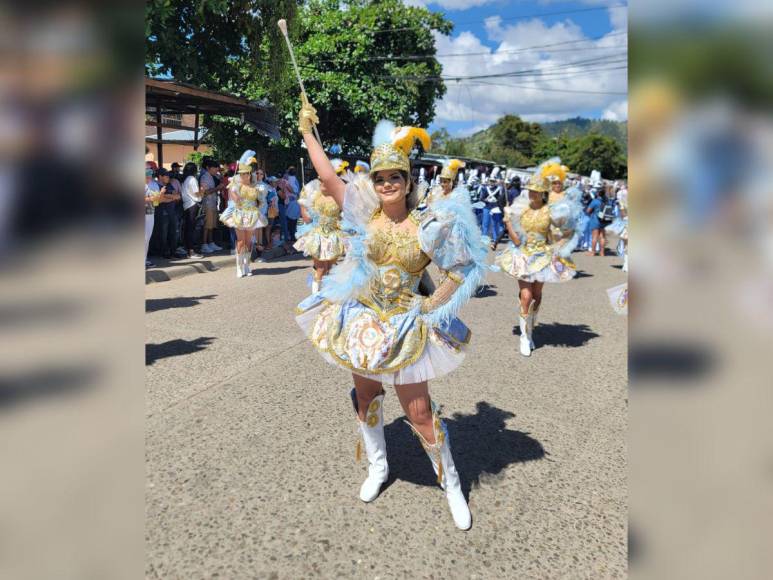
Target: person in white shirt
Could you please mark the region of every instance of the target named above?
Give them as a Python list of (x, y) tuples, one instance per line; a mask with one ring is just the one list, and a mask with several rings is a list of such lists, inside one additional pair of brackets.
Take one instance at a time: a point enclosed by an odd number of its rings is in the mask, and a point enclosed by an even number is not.
[(196, 223), (199, 211), (201, 200), (198, 179), (196, 178), (197, 168), (194, 163), (190, 162), (185, 165), (183, 173), (182, 197), (184, 216), (184, 228), (185, 246), (189, 258), (201, 258), (203, 256), (195, 250), (196, 242)]

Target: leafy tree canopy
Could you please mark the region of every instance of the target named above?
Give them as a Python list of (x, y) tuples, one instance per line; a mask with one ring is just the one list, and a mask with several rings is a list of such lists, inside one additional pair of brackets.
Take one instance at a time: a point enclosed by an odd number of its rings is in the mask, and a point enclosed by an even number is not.
[[(295, 126), (300, 105), (299, 90), (287, 51), (275, 21), (285, 17), (307, 92), (320, 117), (319, 131), (326, 146), (339, 142), (346, 150), (367, 152), (376, 122), (385, 117), (399, 124), (429, 125), (434, 117), (434, 103), (446, 93), (443, 81), (419, 82), (414, 77), (440, 76), (441, 68), (436, 56), (433, 31), (449, 34), (453, 24), (441, 15), (423, 8), (405, 6), (401, 0), (236, 0), (149, 0), (146, 6), (146, 73), (153, 76), (167, 75), (184, 82), (257, 100), (266, 98), (276, 107), (287, 155), (297, 158), (300, 143)], [(237, 120), (217, 118), (204, 120), (217, 155), (231, 160), (246, 147), (263, 148), (269, 144)], [(411, 54), (421, 58), (400, 59)]]
[[(624, 178), (627, 174), (625, 149), (620, 143), (619, 136), (602, 135), (596, 132), (599, 120), (583, 119), (581, 123), (576, 119), (542, 124), (525, 122), (516, 116), (506, 115), (490, 127), (465, 138), (452, 138), (445, 129), (438, 129), (433, 135), (437, 138), (435, 149), (438, 153), (487, 159), (515, 167), (526, 167), (533, 166), (551, 157), (558, 156), (574, 171), (588, 176), (593, 169), (598, 169), (605, 178)], [(611, 127), (615, 122), (603, 121), (601, 126)], [(624, 132), (625, 123), (616, 123), (624, 127), (617, 130)]]

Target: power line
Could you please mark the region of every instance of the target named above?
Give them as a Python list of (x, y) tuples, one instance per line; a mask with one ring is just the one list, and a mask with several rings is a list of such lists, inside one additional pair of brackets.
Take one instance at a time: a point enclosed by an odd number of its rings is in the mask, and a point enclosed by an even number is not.
[[(627, 35), (627, 31), (618, 31), (597, 37), (552, 43), (548, 44), (517, 48), (518, 49), (496, 50), (481, 52), (436, 54), (434, 55), (413, 55), (391, 56), (381, 56), (358, 59), (358, 62), (390, 61), (403, 60), (419, 60), (460, 57), (481, 56), (494, 56), (502, 54), (512, 54), (533, 51), (542, 51), (541, 49), (580, 43), (593, 42), (607, 38), (615, 37), (623, 35)], [(571, 51), (594, 50), (612, 50), (619, 49), (619, 46), (611, 46), (609, 47), (577, 47), (569, 49), (554, 49), (543, 52)], [(340, 60), (337, 58), (315, 59), (312, 62), (335, 62)]]
[[(513, 71), (480, 75), (471, 75), (467, 76), (453, 75), (442, 76), (442, 75), (431, 76), (407, 75), (382, 75), (381, 78), (391, 78), (395, 80), (421, 80), (432, 79), (446, 81), (452, 81), (519, 76), (528, 73), (535, 73), (540, 74), (546, 71), (557, 70), (579, 66), (605, 63), (608, 64), (627, 62), (627, 53), (621, 53), (616, 55), (607, 55), (600, 57), (565, 63), (560, 63), (554, 66), (540, 68), (524, 69)], [(614, 58), (617, 60), (605, 60), (610, 58)]]
[(588, 94), (613, 95), (624, 96), (629, 93), (625, 92), (588, 91), (568, 89), (562, 89), (543, 87), (516, 84), (502, 83), (492, 83), (480, 81), (472, 82), (469, 84), (478, 85), (495, 86), (519, 88), (530, 90), (538, 90), (546, 92), (554, 92), (571, 93)]
[[(594, 11), (607, 10), (615, 8), (627, 8), (627, 4), (618, 4), (616, 5), (602, 6), (578, 9), (549, 12), (535, 13), (519, 15), (505, 18), (500, 18), (500, 21), (509, 21), (533, 18), (539, 18), (549, 16), (553, 16), (569, 14), (590, 12)], [(426, 27), (402, 27), (404, 28), (382, 29), (360, 29), (361, 32), (369, 32), (380, 33), (395, 32), (417, 30), (426, 30)], [(454, 26), (461, 26), (482, 23), (492, 17), (488, 18), (454, 23)]]

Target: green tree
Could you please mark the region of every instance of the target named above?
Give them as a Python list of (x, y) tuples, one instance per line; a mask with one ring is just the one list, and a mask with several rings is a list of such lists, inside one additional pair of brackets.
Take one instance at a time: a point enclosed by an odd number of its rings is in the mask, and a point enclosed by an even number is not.
[(565, 161), (572, 171), (589, 176), (592, 170), (598, 170), (604, 178), (613, 179), (627, 177), (626, 159), (623, 150), (617, 141), (610, 137), (592, 133), (574, 140), (570, 145), (568, 153), (565, 157)]
[[(433, 32), (449, 34), (453, 25), (440, 14), (422, 8), (405, 6), (401, 0), (305, 0), (150, 0), (146, 5), (146, 74), (165, 75), (203, 87), (225, 91), (253, 100), (267, 99), (275, 106), (283, 138), (281, 144), (270, 144), (273, 153), (296, 160), (302, 152), (295, 125), (300, 104), (299, 91), (276, 20), (285, 17), (307, 91), (320, 116), (320, 132), (324, 144), (340, 143), (347, 152), (367, 152), (375, 124), (384, 117), (401, 124), (428, 126), (433, 119), (435, 102), (445, 94), (445, 86), (439, 79), (441, 68), (437, 60)], [(267, 148), (267, 141), (235, 119), (205, 118), (204, 124), (209, 130), (208, 139), (219, 157), (230, 159), (247, 147)], [(427, 83), (425, 76), (436, 77)]]
[[(339, 0), (311, 0), (299, 12), (299, 34), (296, 41), (298, 59), (310, 99), (320, 113), (320, 133), (325, 144), (338, 142), (351, 150), (365, 152), (369, 150), (372, 132), (379, 119), (390, 119), (396, 123), (427, 127), (433, 119), (435, 102), (445, 94), (445, 85), (439, 80), (427, 82), (424, 77), (439, 77), (442, 69), (435, 57), (436, 52), (433, 31), (449, 34), (453, 25), (440, 14), (421, 8), (405, 6), (401, 0), (352, 0), (342, 4)], [(286, 125), (294, 127), (299, 101), (296, 89), (290, 93), (294, 107), (284, 107), (291, 113)]]
[(534, 157), (538, 163), (553, 157), (560, 157), (563, 161), (569, 153), (573, 140), (564, 134), (560, 136), (556, 137), (543, 136), (538, 142), (534, 150)]
[(432, 149), (434, 153), (445, 154), (447, 147), (452, 138), (446, 128), (440, 128), (430, 134), (432, 142)]

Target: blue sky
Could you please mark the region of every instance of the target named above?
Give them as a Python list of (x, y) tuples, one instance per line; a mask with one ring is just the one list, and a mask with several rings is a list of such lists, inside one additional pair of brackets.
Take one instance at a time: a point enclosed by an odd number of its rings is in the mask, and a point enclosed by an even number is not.
[[(490, 125), (501, 115), (512, 113), (532, 121), (558, 120), (574, 116), (627, 120), (627, 9), (625, 0), (583, 0), (575, 2), (552, 0), (404, 0), (406, 4), (421, 5), (443, 13), (456, 24), (450, 37), (437, 36), (437, 49), (444, 76), (470, 76), (518, 72), (520, 77), (499, 77), (445, 83), (449, 91), (438, 104), (436, 118), (430, 129), (445, 127), (454, 135), (466, 135)], [(442, 56), (460, 54), (472, 56)]]

